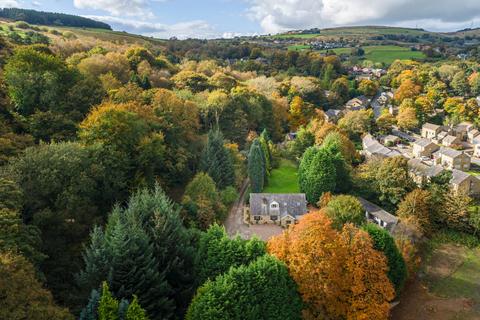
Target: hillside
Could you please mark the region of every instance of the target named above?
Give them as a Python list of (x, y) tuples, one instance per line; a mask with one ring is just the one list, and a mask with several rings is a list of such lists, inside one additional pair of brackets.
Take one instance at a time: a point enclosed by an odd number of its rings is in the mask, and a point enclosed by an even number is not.
[(27, 9), (11, 8), (0, 9), (0, 18), (9, 19), (15, 21), (24, 21), (31, 24), (53, 26), (63, 26), (78, 27), (95, 28), (111, 30), (110, 25), (102, 22), (79, 16), (67, 14), (59, 13), (46, 12)]

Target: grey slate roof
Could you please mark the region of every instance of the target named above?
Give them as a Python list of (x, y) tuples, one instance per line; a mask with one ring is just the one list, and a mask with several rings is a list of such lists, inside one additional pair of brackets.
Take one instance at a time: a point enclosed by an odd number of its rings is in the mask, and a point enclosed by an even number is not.
[(438, 175), (444, 171), (445, 170), (442, 166), (438, 165), (435, 165), (431, 166), (424, 163), (423, 163), (421, 159), (415, 158), (414, 159), (410, 159), (408, 162), (408, 166), (411, 171), (415, 174), (420, 176), (429, 177), (434, 177)]
[(463, 152), (461, 151), (455, 150), (450, 148), (442, 147), (438, 152), (443, 155), (453, 158), (455, 158), (463, 154)]
[(372, 136), (369, 133), (362, 138), (362, 142), (364, 150), (369, 153), (373, 155), (381, 155), (386, 157), (390, 157), (402, 155), (397, 151), (395, 150), (392, 150), (384, 146), (379, 142)]
[(453, 169), (452, 172), (452, 178), (450, 182), (450, 183), (458, 185), (459, 184), (460, 184), (467, 179), (470, 178), (470, 174), (467, 173), (463, 171), (455, 169)]
[(417, 139), (414, 143), (415, 144), (421, 146), (421, 147), (425, 147), (429, 145), (434, 144), (433, 142), (428, 139), (422, 138)]
[(395, 224), (398, 222), (398, 218), (389, 213), (383, 209), (367, 200), (360, 197), (358, 199), (366, 211), (371, 215), (376, 217), (390, 225)]
[(261, 193), (250, 193), (250, 211), (251, 215), (270, 215), (270, 204), (274, 201), (279, 204), (280, 219), (288, 214), (295, 218), (304, 214), (307, 213), (307, 204), (306, 197), (304, 193), (281, 194)]
[(337, 109), (328, 109), (325, 113), (328, 117), (333, 118), (333, 117), (337, 117), (342, 111)]
[(443, 143), (451, 144), (456, 141), (454, 140), (457, 140), (457, 137), (451, 135), (447, 135), (443, 140), (442, 144)]

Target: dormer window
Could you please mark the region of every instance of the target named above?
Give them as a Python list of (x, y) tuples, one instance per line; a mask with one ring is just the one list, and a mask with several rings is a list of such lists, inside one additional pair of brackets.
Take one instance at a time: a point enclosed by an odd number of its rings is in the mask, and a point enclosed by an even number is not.
[(275, 209), (278, 208), (278, 204), (274, 203), (273, 202), (270, 206), (271, 209)]

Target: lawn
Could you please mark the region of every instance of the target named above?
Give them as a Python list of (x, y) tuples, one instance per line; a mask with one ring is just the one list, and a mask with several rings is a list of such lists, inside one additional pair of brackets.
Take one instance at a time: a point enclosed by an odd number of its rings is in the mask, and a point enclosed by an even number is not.
[(309, 45), (297, 44), (299, 45), (292, 45), (288, 46), (288, 50), (291, 50), (298, 51), (311, 49), (311, 46)]
[(268, 185), (265, 187), (263, 192), (268, 193), (296, 193), (300, 192), (299, 189), (297, 169), (296, 165), (291, 161), (282, 159), (279, 167), (273, 170), (272, 171), (269, 177)]
[[(426, 57), (422, 52), (418, 51), (413, 51), (406, 47), (390, 45), (387, 46), (367, 46), (362, 48), (365, 50), (365, 59), (371, 61), (375, 63), (379, 62), (380, 63), (390, 64), (394, 61), (398, 59), (402, 60), (411, 59), (422, 59)], [(351, 48), (338, 48), (331, 50), (339, 54), (348, 54), (351, 52)]]

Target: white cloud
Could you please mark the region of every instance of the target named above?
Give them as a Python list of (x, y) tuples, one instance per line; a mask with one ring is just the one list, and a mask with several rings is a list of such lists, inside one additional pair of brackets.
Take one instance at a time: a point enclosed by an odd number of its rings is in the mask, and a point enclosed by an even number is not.
[(342, 0), (247, 0), (251, 4), (248, 12), (251, 19), (258, 21), (265, 32), (274, 33), (294, 29), (348, 25), (372, 24), (395, 25), (405, 25), (409, 23), (417, 23), (419, 27), (430, 28), (434, 30), (446, 30), (452, 27), (462, 27), (469, 26), (471, 22), (478, 22), (480, 18), (480, 0), (474, 0)]
[(175, 23), (171, 25), (146, 21), (127, 19), (111, 16), (86, 16), (86, 17), (111, 24), (116, 30), (123, 30), (148, 36), (151, 36), (159, 38), (169, 38), (174, 36), (181, 39), (190, 38), (214, 38), (221, 37), (221, 34), (215, 31), (213, 27), (203, 20), (198, 20)]
[(136, 16), (145, 18), (151, 18), (154, 16), (150, 9), (150, 2), (152, 1), (146, 0), (73, 0), (74, 6), (80, 9), (93, 9), (105, 11), (114, 16)]
[(16, 7), (16, 8), (20, 7), (20, 5), (18, 1), (14, 0), (0, 0), (0, 8), (9, 8)]

